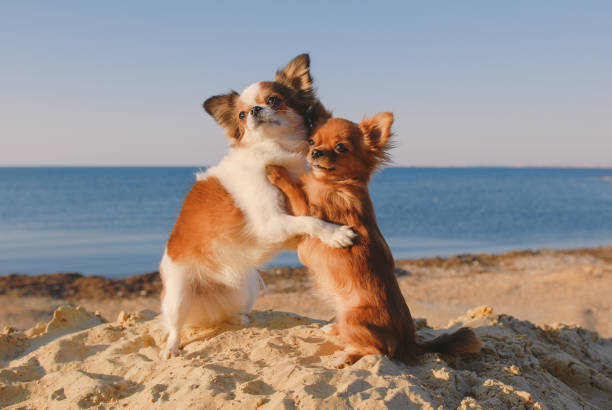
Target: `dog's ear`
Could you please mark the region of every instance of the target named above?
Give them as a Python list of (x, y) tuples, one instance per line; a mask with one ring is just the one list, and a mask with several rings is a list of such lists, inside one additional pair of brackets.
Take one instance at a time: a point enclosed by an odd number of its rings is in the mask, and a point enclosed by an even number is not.
[(332, 114), (325, 108), (321, 102), (317, 100), (317, 101), (310, 106), (307, 115), (308, 123), (310, 126), (310, 135), (313, 135), (328, 119), (332, 117)]
[(308, 53), (299, 55), (289, 62), (285, 68), (276, 72), (275, 81), (285, 85), (299, 92), (310, 94), (312, 91), (313, 81), (310, 72), (310, 59)]
[(229, 94), (221, 95), (217, 95), (209, 98), (202, 104), (207, 113), (211, 115), (224, 130), (227, 137), (234, 140), (240, 138), (240, 130), (238, 121), (236, 117), (236, 107), (239, 96), (239, 94), (232, 90)]
[(359, 126), (364, 136), (364, 142), (376, 156), (382, 159), (386, 159), (386, 150), (390, 148), (391, 128), (393, 121), (393, 114), (390, 112), (383, 112), (375, 115), (370, 118), (364, 118), (361, 122)]

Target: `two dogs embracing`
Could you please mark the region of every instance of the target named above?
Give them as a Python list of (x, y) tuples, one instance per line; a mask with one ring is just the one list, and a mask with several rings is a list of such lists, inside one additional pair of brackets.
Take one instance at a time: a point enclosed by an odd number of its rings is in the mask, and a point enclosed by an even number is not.
[(408, 363), (427, 352), (450, 354), (479, 351), (482, 344), (472, 330), (466, 327), (425, 342), (417, 342), (414, 322), (396, 280), (392, 254), (378, 227), (368, 188), (369, 177), (388, 158), (393, 114), (386, 112), (362, 120), (359, 124), (332, 117), (315, 95), (308, 54), (296, 57), (270, 81), (255, 82), (240, 94), (233, 92), (208, 98), (203, 107), (223, 128), (230, 144), (229, 152), (221, 162), (200, 174), (185, 200), (166, 247), (160, 266), (162, 282), (162, 313), (169, 336), (161, 357), (167, 358), (179, 352), (181, 329), (188, 325), (211, 326), (225, 321), (249, 325), (247, 314), (251, 309), (263, 284), (256, 268), (284, 249), (297, 249), (299, 258), (308, 268), (316, 285), (329, 296), (336, 308), (336, 322), (327, 327), (328, 331), (339, 335), (346, 348), (337, 366), (351, 365), (365, 355), (380, 354)]

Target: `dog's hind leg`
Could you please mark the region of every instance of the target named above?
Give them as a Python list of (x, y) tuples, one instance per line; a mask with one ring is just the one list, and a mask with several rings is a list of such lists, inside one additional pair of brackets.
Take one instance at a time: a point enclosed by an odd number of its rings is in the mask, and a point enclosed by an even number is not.
[(241, 287), (236, 292), (234, 295), (234, 303), (236, 304), (238, 312), (228, 321), (231, 323), (237, 325), (249, 325), (250, 321), (247, 315), (252, 309), (261, 289), (265, 287), (263, 280), (260, 276), (256, 269), (252, 269), (249, 273)]
[(335, 364), (337, 367), (341, 367), (353, 364), (363, 356), (375, 354), (380, 355), (393, 356), (397, 347), (397, 340), (393, 333), (379, 322), (380, 315), (380, 311), (376, 308), (372, 306), (355, 307), (339, 315), (337, 325), (337, 329), (341, 338), (347, 343), (345, 354), (341, 356)]
[(166, 359), (179, 353), (180, 337), (180, 333), (185, 321), (191, 293), (186, 287), (184, 273), (174, 265), (172, 272), (167, 272), (164, 279), (164, 291), (161, 309), (163, 315), (164, 323), (168, 332), (168, 337), (165, 348), (161, 351), (161, 357)]

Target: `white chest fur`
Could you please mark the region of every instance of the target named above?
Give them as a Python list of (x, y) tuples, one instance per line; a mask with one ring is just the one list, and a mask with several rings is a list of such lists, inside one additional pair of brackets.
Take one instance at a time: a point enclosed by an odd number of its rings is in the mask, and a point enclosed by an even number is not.
[(268, 236), (268, 228), (270, 220), (281, 214), (286, 214), (284, 200), (280, 191), (266, 179), (266, 165), (277, 165), (284, 166), (296, 179), (307, 171), (303, 154), (288, 153), (279, 149), (277, 144), (269, 144), (260, 144), (256, 147), (242, 148), (243, 147), (232, 148), (229, 154), (217, 165), (197, 175), (198, 181), (214, 175), (233, 197), (237, 207), (243, 211), (247, 220), (247, 229), (259, 239), (265, 242), (275, 242), (275, 239)]

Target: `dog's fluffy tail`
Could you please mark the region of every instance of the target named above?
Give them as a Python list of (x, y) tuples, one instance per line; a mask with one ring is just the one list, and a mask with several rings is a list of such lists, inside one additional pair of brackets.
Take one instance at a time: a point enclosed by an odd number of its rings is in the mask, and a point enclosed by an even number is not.
[(452, 355), (458, 355), (464, 353), (476, 353), (480, 351), (482, 347), (482, 343), (470, 327), (463, 327), (454, 332), (442, 335), (432, 340), (417, 344), (424, 352), (437, 353)]

